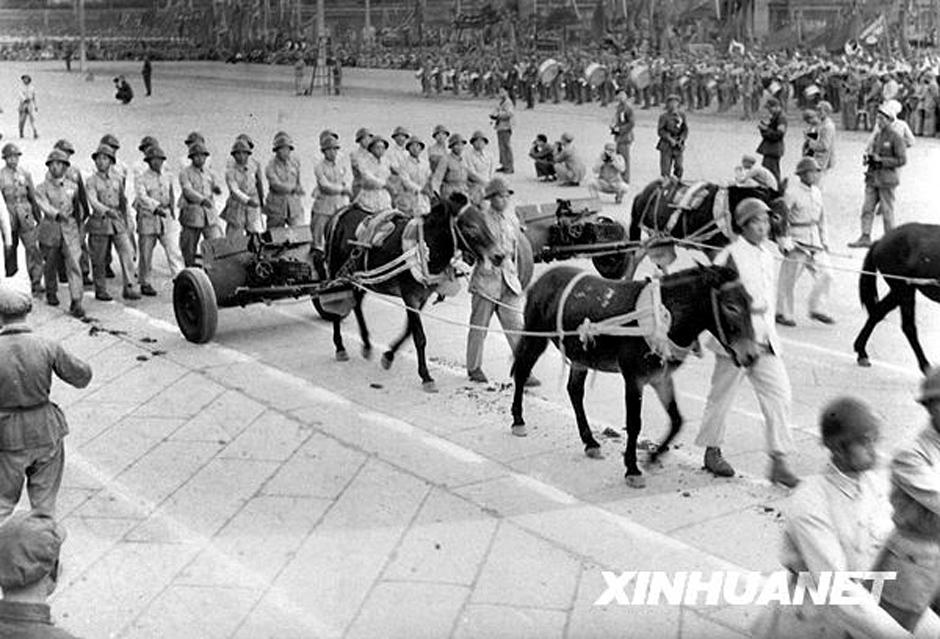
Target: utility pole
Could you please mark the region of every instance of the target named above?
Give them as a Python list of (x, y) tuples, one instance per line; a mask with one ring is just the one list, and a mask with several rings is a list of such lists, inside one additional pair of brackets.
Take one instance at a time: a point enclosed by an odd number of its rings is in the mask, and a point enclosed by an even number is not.
[(86, 70), (86, 60), (85, 23), (85, 0), (78, 0), (78, 11), (80, 38), (79, 47), (79, 71), (83, 74)]

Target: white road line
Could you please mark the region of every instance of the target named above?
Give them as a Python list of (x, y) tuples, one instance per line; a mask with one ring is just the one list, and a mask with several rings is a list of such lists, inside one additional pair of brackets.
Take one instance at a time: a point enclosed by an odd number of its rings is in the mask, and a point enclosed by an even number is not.
[[(857, 362), (855, 354), (822, 346), (799, 340), (795, 340), (790, 338), (780, 338), (783, 343), (789, 345), (810, 350), (853, 362)], [(920, 373), (910, 368), (875, 359), (871, 359), (872, 365), (892, 372), (900, 374), (910, 379), (920, 380), (921, 376)]]

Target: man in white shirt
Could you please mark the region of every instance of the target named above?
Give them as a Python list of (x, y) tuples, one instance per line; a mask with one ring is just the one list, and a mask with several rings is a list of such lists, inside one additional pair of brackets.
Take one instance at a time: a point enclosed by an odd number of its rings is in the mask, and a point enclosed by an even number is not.
[(746, 376), (757, 394), (765, 423), (767, 446), (771, 459), (769, 480), (793, 488), (799, 481), (786, 464), (786, 456), (794, 447), (789, 425), (791, 394), (790, 382), (780, 355), (780, 344), (774, 325), (779, 251), (767, 238), (769, 230), (768, 206), (757, 198), (746, 198), (736, 206), (734, 220), (741, 233), (738, 239), (723, 250), (714, 260), (714, 264), (732, 266), (738, 273), (742, 283), (752, 299), (751, 316), (754, 329), (754, 338), (761, 354), (749, 368), (741, 369), (722, 349), (716, 349), (715, 365), (711, 381), (711, 386), (695, 443), (705, 448), (704, 467), (717, 476), (732, 477), (735, 469), (722, 457), (721, 446), (724, 440), (727, 418), (741, 380)]
[(832, 283), (831, 266), (828, 253), (827, 221), (821, 192), (818, 186), (820, 167), (812, 157), (803, 157), (796, 167), (797, 180), (793, 180), (786, 192), (784, 200), (787, 206), (789, 234), (778, 240), (786, 259), (781, 263), (776, 323), (786, 326), (795, 326), (794, 313), (794, 292), (796, 283), (804, 267), (814, 276), (814, 283), (809, 296), (809, 317), (824, 324), (834, 324), (834, 319), (824, 311)]

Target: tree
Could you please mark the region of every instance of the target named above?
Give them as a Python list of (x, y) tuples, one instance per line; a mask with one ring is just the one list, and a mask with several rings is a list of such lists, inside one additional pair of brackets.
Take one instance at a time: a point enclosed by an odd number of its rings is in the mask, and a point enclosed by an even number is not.
[(899, 0), (899, 9), (898, 13), (899, 21), (899, 32), (900, 48), (902, 55), (906, 58), (910, 58), (911, 52), (909, 40), (910, 26), (910, 0)]

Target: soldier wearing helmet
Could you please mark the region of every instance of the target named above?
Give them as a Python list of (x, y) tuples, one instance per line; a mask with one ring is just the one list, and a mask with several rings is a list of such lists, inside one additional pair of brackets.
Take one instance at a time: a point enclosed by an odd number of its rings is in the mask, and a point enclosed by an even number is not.
[(835, 320), (825, 311), (832, 280), (828, 248), (827, 218), (819, 185), (820, 167), (813, 157), (803, 157), (796, 167), (797, 180), (793, 180), (785, 194), (784, 201), (787, 206), (788, 235), (777, 239), (786, 258), (781, 265), (776, 323), (786, 326), (795, 326), (794, 313), (794, 292), (796, 283), (804, 268), (813, 275), (814, 283), (808, 301), (810, 319), (826, 324), (833, 324)]
[(293, 155), (294, 145), (289, 135), (283, 133), (276, 136), (273, 142), (274, 157), (270, 160), (265, 169), (265, 173), (269, 187), (269, 194), (264, 206), (264, 213), (267, 218), (267, 227), (296, 226), (303, 222), (303, 211), (301, 205), (301, 197), (305, 194), (300, 182), (300, 161)]
[(222, 237), (220, 218), (215, 206), (214, 197), (222, 193), (215, 176), (206, 166), (209, 153), (203, 142), (195, 141), (189, 146), (190, 165), (181, 170), (179, 178), (181, 192), (179, 200), (180, 220), (181, 227), (180, 244), (184, 262), (187, 267), (196, 266), (195, 256), (200, 238), (212, 239)]
[(137, 211), (137, 220), (139, 255), (139, 278), (142, 295), (153, 296), (158, 294), (150, 280), (153, 252), (158, 241), (163, 247), (171, 274), (173, 278), (183, 270), (184, 265), (179, 246), (179, 228), (175, 213), (175, 192), (172, 179), (168, 172), (164, 170), (166, 155), (158, 145), (149, 146), (143, 156), (148, 168), (135, 183), (136, 197), (134, 206)]
[(751, 313), (755, 339), (760, 355), (754, 363), (743, 370), (721, 349), (711, 344), (716, 353), (714, 372), (696, 444), (705, 447), (704, 466), (716, 476), (731, 477), (735, 471), (723, 457), (721, 449), (724, 440), (727, 418), (737, 389), (744, 377), (748, 378), (758, 397), (764, 420), (771, 463), (769, 477), (772, 482), (793, 488), (799, 481), (789, 468), (785, 456), (794, 449), (790, 425), (791, 385), (780, 354), (781, 350), (774, 323), (776, 301), (779, 251), (767, 238), (769, 230), (768, 206), (757, 198), (746, 198), (737, 205), (733, 219), (741, 235), (715, 258), (714, 264), (734, 267), (752, 300)]
[(923, 405), (928, 415), (928, 425), (914, 440), (902, 446), (896, 453), (891, 465), (891, 503), (894, 509), (893, 520), (895, 529), (886, 541), (884, 550), (872, 570), (897, 572), (897, 580), (886, 583), (880, 605), (908, 631), (912, 631), (940, 594), (940, 492), (938, 473), (940, 466), (940, 368), (932, 368), (922, 382), (918, 402)]
[(311, 225), (314, 248), (323, 251), (325, 247), (325, 230), (331, 217), (348, 204), (351, 196), (351, 177), (348, 163), (338, 158), (340, 146), (338, 136), (330, 130), (323, 130), (320, 135), (320, 144), (323, 160), (315, 167), (314, 172), (317, 182), (311, 218)]
[(58, 268), (60, 263), (64, 264), (71, 301), (70, 313), (79, 319), (85, 315), (82, 305), (83, 285), (79, 259), (81, 252), (81, 226), (78, 188), (65, 177), (70, 164), (69, 155), (58, 148), (49, 153), (46, 163), (48, 171), (45, 181), (36, 188), (36, 202), (43, 216), (38, 232), (38, 238), (45, 262), (44, 274), (47, 302), (54, 307), (58, 305)]
[(43, 261), (38, 241), (38, 227), (41, 215), (35, 200), (35, 187), (30, 173), (18, 165), (21, 151), (14, 143), (7, 143), (2, 150), (2, 155), (5, 165), (0, 171), (0, 188), (10, 217), (11, 237), (10, 247), (5, 256), (5, 273), (8, 278), (14, 276), (18, 270), (16, 251), (19, 242), (24, 245), (27, 270), (34, 295), (40, 295), (44, 291), (42, 283)]
[(263, 229), (261, 214), (262, 195), (259, 191), (254, 164), (250, 161), (252, 149), (245, 139), (236, 139), (230, 153), (234, 161), (227, 170), (225, 178), (229, 193), (229, 197), (221, 216), (226, 222), (226, 237), (238, 237), (250, 233), (261, 233)]

